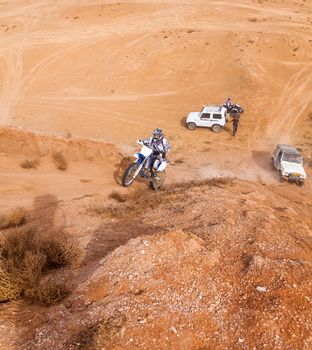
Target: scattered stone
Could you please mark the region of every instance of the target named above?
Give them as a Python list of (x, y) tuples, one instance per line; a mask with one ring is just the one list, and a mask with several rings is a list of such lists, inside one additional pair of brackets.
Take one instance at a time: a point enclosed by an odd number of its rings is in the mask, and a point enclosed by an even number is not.
[(173, 326), (170, 328), (170, 331), (176, 334), (178, 333), (176, 328)]
[(148, 245), (148, 240), (144, 239), (142, 239), (141, 242), (143, 245), (148, 246), (149, 244)]

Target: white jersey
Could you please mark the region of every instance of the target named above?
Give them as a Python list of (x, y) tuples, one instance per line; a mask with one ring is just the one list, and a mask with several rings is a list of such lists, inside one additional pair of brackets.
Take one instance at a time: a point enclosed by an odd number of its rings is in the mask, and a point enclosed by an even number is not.
[(170, 145), (167, 139), (164, 137), (160, 139), (155, 139), (152, 137), (143, 141), (147, 146), (152, 148), (155, 151), (161, 153), (165, 153), (169, 152), (170, 148)]
[(231, 101), (227, 100), (225, 103), (225, 105), (228, 109), (229, 108), (233, 105), (231, 105)]

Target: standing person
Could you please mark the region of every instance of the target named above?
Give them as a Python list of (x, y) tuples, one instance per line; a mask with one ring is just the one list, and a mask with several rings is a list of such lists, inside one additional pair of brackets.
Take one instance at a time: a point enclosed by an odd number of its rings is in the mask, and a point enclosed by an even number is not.
[(227, 98), (224, 105), (227, 110), (228, 114), (231, 109), (232, 108), (231, 97), (227, 97)]
[(232, 134), (235, 138), (236, 132), (237, 134), (238, 125), (240, 125), (240, 121), (239, 123), (240, 118), (240, 114), (238, 112), (233, 115), (233, 119), (229, 122), (232, 122), (233, 124), (233, 130)]

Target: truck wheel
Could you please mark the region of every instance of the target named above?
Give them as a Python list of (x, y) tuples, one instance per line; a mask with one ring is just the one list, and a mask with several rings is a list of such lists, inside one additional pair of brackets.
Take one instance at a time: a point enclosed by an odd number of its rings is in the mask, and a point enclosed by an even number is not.
[(194, 130), (197, 126), (195, 123), (191, 122), (187, 123), (187, 128), (190, 130)]
[(222, 127), (218, 124), (214, 124), (212, 127), (212, 131), (216, 133), (220, 132), (222, 129)]

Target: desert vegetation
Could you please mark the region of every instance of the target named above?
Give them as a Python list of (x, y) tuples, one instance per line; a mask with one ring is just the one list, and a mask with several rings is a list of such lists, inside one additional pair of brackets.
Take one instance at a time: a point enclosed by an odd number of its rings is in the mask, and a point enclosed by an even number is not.
[(40, 163), (38, 159), (32, 160), (26, 159), (20, 163), (20, 166), (25, 169), (37, 169), (37, 167), (38, 167)]
[(112, 191), (109, 195), (108, 197), (111, 199), (113, 199), (117, 201), (118, 202), (126, 202), (127, 200), (127, 196), (124, 195), (116, 191)]
[(173, 165), (179, 165), (184, 163), (185, 161), (185, 159), (183, 158), (180, 158), (176, 159), (173, 163)]
[(95, 215), (99, 215), (117, 218), (127, 217), (131, 215), (139, 215), (147, 209), (154, 209), (171, 199), (176, 199), (180, 196), (186, 196), (185, 192), (189, 189), (195, 189), (199, 187), (210, 186), (219, 187), (221, 188), (234, 183), (235, 179), (230, 177), (221, 177), (217, 178), (212, 178), (176, 183), (165, 186), (159, 191), (152, 192), (148, 189), (138, 189), (127, 194), (124, 194), (114, 191), (108, 197), (119, 203), (116, 205), (104, 205), (100, 203), (94, 203), (88, 208), (88, 212)]
[(19, 207), (11, 210), (5, 215), (0, 216), (0, 230), (16, 227), (20, 226), (26, 223), (26, 212), (24, 208)]
[(79, 260), (80, 253), (79, 250), (72, 240), (63, 233), (55, 234), (45, 234), (34, 227), (24, 226), (25, 227), (11, 229), (2, 233), (0, 237), (0, 301), (7, 301), (22, 298), (46, 305), (50, 305), (63, 299), (70, 292), (64, 282), (54, 281), (52, 272), (58, 269), (71, 266)]
[(116, 312), (115, 314), (109, 317), (105, 318), (94, 324), (87, 325), (81, 329), (74, 335), (72, 339), (68, 344), (68, 346), (73, 346), (73, 344), (80, 344), (79, 348), (86, 349), (94, 349), (92, 350), (102, 349), (104, 344), (109, 346), (111, 341), (112, 337), (117, 335), (125, 324), (126, 322), (126, 316), (120, 312)]
[(63, 152), (54, 152), (52, 155), (53, 160), (57, 169), (60, 170), (64, 171), (67, 170), (68, 166), (68, 162), (67, 161), (62, 153)]

